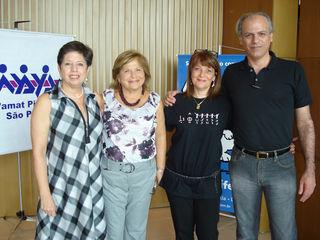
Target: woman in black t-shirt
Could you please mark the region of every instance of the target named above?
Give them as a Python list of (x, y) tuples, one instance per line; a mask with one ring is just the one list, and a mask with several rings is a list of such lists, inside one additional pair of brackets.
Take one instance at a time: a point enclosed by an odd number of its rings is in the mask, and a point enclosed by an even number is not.
[(176, 239), (184, 239), (182, 240), (194, 239), (194, 227), (196, 227), (196, 233), (199, 240), (204, 239), (218, 239), (218, 234), (217, 225), (219, 217), (219, 206), (221, 190), (220, 159), (222, 153), (221, 138), (228, 121), (230, 108), (227, 99), (219, 94), (221, 83), (221, 76), (219, 64), (217, 59), (213, 53), (206, 50), (201, 50), (194, 53), (191, 58), (189, 63), (187, 79), (187, 89), (185, 93), (176, 95), (176, 102), (173, 106), (165, 108), (166, 126), (168, 131), (175, 130), (172, 140), (172, 144), (167, 154), (167, 164), (160, 184), (166, 191), (171, 207), (171, 212), (174, 224), (176, 235)]

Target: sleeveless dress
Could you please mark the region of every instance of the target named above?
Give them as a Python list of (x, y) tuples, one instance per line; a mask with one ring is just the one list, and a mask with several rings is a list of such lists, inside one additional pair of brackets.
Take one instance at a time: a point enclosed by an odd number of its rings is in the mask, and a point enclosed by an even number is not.
[(85, 103), (87, 108), (88, 122), (87, 128), (80, 110), (73, 101), (65, 96), (61, 89), (61, 81), (59, 81), (48, 95), (51, 101), (50, 126), (47, 148), (47, 163), (48, 179), (50, 190), (56, 205), (56, 217), (49, 217), (40, 207), (40, 200), (38, 205), (38, 209), (36, 233), (36, 239), (52, 239), (56, 240), (65, 239), (105, 239), (106, 227), (104, 216), (104, 209), (102, 180), (100, 166), (100, 162), (102, 150), (101, 146), (102, 124), (99, 107), (92, 91), (83, 84), (85, 96)]

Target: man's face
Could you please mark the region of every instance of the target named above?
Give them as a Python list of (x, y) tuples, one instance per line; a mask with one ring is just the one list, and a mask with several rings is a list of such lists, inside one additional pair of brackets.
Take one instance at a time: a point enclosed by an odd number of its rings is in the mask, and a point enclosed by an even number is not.
[(258, 15), (254, 15), (247, 18), (243, 21), (242, 28), (242, 36), (238, 39), (240, 39), (240, 43), (246, 52), (249, 59), (254, 61), (262, 59), (264, 57), (269, 55), (269, 49), (272, 41), (273, 35), (270, 31), (269, 26), (267, 19), (263, 16)]

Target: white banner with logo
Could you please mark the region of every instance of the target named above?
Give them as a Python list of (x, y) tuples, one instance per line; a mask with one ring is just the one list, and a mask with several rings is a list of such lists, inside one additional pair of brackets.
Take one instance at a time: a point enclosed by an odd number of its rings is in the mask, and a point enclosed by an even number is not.
[(73, 40), (75, 36), (13, 30), (0, 29), (0, 134), (0, 155), (5, 154), (24, 151), (31, 149), (30, 126), (30, 120), (32, 109), (37, 98), (43, 93), (51, 89), (59, 78), (57, 67), (57, 54), (62, 45)]

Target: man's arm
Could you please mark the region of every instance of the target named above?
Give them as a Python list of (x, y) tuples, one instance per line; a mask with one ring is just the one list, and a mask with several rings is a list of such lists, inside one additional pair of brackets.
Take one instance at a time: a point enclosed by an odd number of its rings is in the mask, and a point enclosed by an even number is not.
[(298, 192), (301, 196), (300, 201), (305, 202), (312, 194), (314, 190), (316, 185), (315, 172), (315, 133), (314, 124), (310, 113), (310, 109), (309, 105), (304, 107), (298, 108), (295, 111), (297, 126), (302, 149), (304, 155), (305, 161), (305, 170), (300, 180), (299, 188)]
[(166, 95), (164, 103), (164, 106), (168, 107), (169, 106), (173, 106), (171, 105), (175, 104), (176, 99), (175, 98), (174, 96), (180, 92), (179, 90), (172, 90), (170, 91), (166, 94)]

